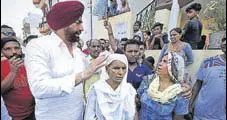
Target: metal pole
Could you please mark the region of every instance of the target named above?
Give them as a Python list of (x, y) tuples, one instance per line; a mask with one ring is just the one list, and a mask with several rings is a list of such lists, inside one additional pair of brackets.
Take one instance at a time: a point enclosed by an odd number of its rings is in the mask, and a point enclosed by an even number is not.
[[(177, 27), (178, 18), (179, 14), (180, 8), (178, 1), (179, 0), (173, 0), (171, 10), (169, 22), (168, 29), (168, 33), (170, 32), (170, 30), (176, 27)], [(168, 36), (168, 38), (170, 38), (170, 34), (169, 33)]]
[(91, 28), (91, 39), (93, 39), (93, 16), (92, 18), (93, 13), (92, 10), (93, 12), (92, 7), (93, 6), (92, 3), (93, 5), (92, 0), (90, 0), (90, 14), (91, 20), (90, 18), (91, 22), (90, 20)]

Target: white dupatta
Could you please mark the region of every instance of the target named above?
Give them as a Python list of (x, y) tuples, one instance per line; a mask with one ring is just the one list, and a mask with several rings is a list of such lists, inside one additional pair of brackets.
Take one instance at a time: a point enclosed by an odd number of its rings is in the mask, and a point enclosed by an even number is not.
[[(117, 60), (123, 62), (126, 66), (126, 73), (121, 83), (116, 90), (113, 90), (109, 84), (106, 81), (109, 77), (106, 71), (105, 66), (102, 70), (101, 76), (100, 80), (93, 85), (93, 86), (95, 89), (97, 96), (97, 101), (96, 105), (101, 112), (103, 118), (105, 118), (107, 120), (133, 120), (134, 118), (136, 108), (135, 101), (136, 90), (133, 88), (131, 84), (127, 83), (128, 66), (128, 62), (126, 57), (125, 55), (117, 54), (110, 54), (106, 61), (106, 65), (108, 65), (112, 63), (113, 61)], [(98, 116), (97, 117), (101, 120)]]

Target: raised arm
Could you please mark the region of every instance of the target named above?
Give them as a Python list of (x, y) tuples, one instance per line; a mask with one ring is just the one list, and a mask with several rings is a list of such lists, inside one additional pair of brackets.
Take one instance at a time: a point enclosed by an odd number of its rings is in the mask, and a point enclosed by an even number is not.
[(104, 20), (104, 25), (107, 30), (110, 43), (111, 47), (114, 52), (117, 50), (117, 41), (115, 40), (113, 32), (112, 27), (110, 23), (111, 22), (105, 21)]

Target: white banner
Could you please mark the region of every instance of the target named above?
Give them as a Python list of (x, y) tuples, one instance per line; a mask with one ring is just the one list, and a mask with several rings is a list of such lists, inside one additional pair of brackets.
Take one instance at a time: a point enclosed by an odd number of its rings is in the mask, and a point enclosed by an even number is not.
[(127, 22), (121, 22), (116, 24), (115, 25), (115, 30), (114, 35), (115, 33), (115, 38), (119, 40), (122, 38), (128, 37), (127, 36), (127, 28), (128, 30)]

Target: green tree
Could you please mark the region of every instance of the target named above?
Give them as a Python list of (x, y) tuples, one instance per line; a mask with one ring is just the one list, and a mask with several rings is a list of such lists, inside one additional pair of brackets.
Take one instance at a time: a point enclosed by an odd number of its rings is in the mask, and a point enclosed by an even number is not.
[(207, 5), (206, 8), (203, 12), (203, 17), (207, 18), (205, 19), (210, 19), (212, 22), (209, 23), (209, 29), (214, 31), (216, 32), (221, 31), (225, 31), (226, 29), (226, 0), (214, 0), (210, 1)]

